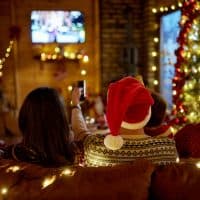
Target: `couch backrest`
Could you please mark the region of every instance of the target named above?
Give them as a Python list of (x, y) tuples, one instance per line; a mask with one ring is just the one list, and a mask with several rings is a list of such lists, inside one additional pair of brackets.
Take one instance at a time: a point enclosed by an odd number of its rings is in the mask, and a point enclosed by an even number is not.
[(0, 160), (0, 200), (4, 199), (9, 200), (17, 199), (24, 200), (40, 199), (55, 200), (69, 199), (72, 200), (122, 200), (148, 200), (198, 200), (200, 192), (200, 170), (196, 165), (198, 160), (192, 160), (192, 162), (166, 165), (167, 166), (154, 166), (148, 161), (136, 161), (128, 165), (122, 165), (111, 167), (79, 167), (47, 168), (32, 164), (10, 160)]
[(152, 176), (150, 192), (150, 199), (153, 200), (196, 200), (200, 199), (200, 171), (199, 167), (200, 163), (198, 160), (192, 160), (192, 162), (186, 159), (183, 163), (167, 165), (168, 166), (161, 166), (157, 167)]
[(61, 168), (46, 168), (36, 165), (13, 161), (11, 160), (0, 160), (0, 200), (5, 196), (7, 200), (12, 199), (18, 199), (22, 200), (33, 199), (37, 199), (60, 200), (64, 199), (77, 200), (88, 200), (92, 199), (99, 200), (107, 200), (105, 199), (114, 200), (126, 199), (133, 200), (147, 200), (149, 195), (149, 189), (151, 181), (151, 176), (155, 168), (155, 166), (148, 161), (139, 160), (127, 165), (122, 165), (111, 167), (75, 167), (71, 168), (67, 167)]

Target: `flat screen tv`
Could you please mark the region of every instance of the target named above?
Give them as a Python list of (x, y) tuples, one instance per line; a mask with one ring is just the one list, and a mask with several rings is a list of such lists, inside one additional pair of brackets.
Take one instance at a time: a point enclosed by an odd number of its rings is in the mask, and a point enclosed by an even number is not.
[(55, 10), (49, 11), (35, 10), (31, 12), (31, 37), (32, 43), (84, 43), (85, 41), (85, 29), (84, 16), (82, 12), (78, 11), (61, 11)]
[(178, 47), (179, 45), (177, 41), (178, 35), (179, 37), (180, 28), (179, 24), (181, 17), (181, 13), (180, 9), (175, 11), (171, 12), (161, 16), (160, 23), (160, 90), (162, 95), (166, 100), (168, 105), (168, 109), (171, 110), (173, 105), (172, 100), (172, 82), (175, 72), (174, 64), (176, 63), (176, 58), (175, 51)]

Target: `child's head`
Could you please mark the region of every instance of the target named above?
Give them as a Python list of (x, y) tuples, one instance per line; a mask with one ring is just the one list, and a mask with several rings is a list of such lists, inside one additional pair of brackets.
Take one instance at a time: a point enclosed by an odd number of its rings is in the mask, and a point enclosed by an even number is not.
[[(140, 129), (144, 127), (147, 123), (151, 115), (151, 106), (153, 103), (153, 99), (149, 91), (141, 82), (134, 78), (129, 76), (110, 84), (108, 89), (106, 114), (108, 125), (110, 129), (111, 133), (110, 138), (113, 136), (119, 136), (120, 127), (133, 130)], [(105, 144), (109, 148), (106, 141), (109, 136), (105, 138)], [(112, 138), (116, 139), (117, 137)]]
[(161, 125), (165, 118), (166, 114), (167, 104), (163, 97), (158, 93), (153, 91), (151, 91), (151, 95), (154, 100), (154, 103), (151, 108), (151, 117), (149, 121), (146, 126), (147, 127), (153, 127)]

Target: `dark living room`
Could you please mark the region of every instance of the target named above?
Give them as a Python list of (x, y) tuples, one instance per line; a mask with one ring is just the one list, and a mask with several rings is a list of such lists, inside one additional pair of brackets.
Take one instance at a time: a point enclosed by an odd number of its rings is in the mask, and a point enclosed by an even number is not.
[[(200, 170), (200, 58), (199, 44), (200, 36), (200, 4), (198, 0), (78, 0), (74, 1), (56, 0), (42, 0), (38, 1), (22, 0), (0, 0), (0, 7), (0, 132), (0, 200), (19, 199), (92, 199), (177, 200), (199, 200)], [(138, 128), (132, 128), (132, 121), (140, 125), (141, 116), (149, 119), (145, 124)], [(107, 136), (121, 140), (117, 140), (106, 142)], [(130, 123), (126, 116), (134, 118)], [(135, 87), (140, 87), (141, 94)], [(115, 145), (121, 145), (118, 149)], [(148, 111), (148, 116), (144, 115)]]

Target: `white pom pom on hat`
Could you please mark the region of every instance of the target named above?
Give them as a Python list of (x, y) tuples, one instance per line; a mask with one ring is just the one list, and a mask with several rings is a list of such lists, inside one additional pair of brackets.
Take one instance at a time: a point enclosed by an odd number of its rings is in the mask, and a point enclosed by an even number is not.
[(104, 138), (104, 144), (108, 149), (115, 150), (120, 149), (123, 145), (123, 139), (120, 135), (119, 131), (120, 127), (128, 129), (133, 129), (131, 130), (142, 128), (146, 125), (150, 118), (151, 114), (151, 106), (154, 102), (149, 91), (141, 82), (130, 76), (128, 76), (116, 82), (110, 84), (108, 89), (107, 104), (106, 115), (109, 128), (111, 133)]
[(123, 139), (120, 135), (116, 136), (114, 136), (110, 134), (108, 135), (104, 138), (104, 145), (108, 148), (112, 150), (116, 150), (120, 149), (123, 145)]

